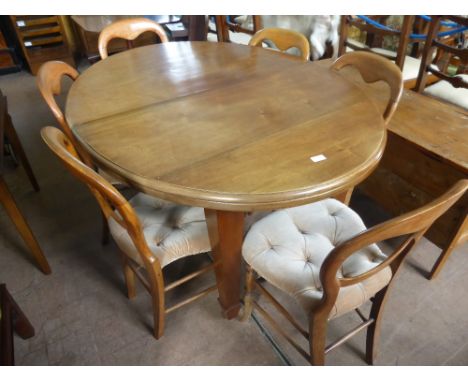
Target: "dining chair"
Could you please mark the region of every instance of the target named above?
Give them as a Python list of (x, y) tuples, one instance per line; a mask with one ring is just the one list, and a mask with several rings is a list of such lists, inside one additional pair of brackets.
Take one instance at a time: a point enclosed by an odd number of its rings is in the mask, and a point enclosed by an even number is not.
[[(456, 105), (468, 110), (468, 18), (460, 16), (433, 16), (427, 37), (419, 71), (418, 78), (415, 88), (416, 91)], [(440, 38), (440, 30), (443, 22), (452, 22), (460, 26), (461, 31), (455, 44), (449, 45), (444, 40)], [(427, 79), (429, 75), (435, 76), (439, 81), (429, 86)], [(434, 62), (433, 57), (436, 50), (445, 59)]]
[[(331, 70), (338, 71), (348, 66), (356, 68), (366, 83), (373, 83), (378, 81), (382, 81), (386, 82), (390, 89), (390, 96), (382, 116), (386, 127), (391, 119), (395, 111), (402, 94), (403, 88), (403, 80), (401, 70), (390, 61), (378, 55), (369, 52), (359, 51), (347, 53), (339, 57), (331, 66)], [(353, 192), (353, 188), (351, 188), (341, 195), (337, 195), (336, 198), (347, 205), (349, 204)]]
[[(260, 16), (256, 15), (242, 15), (238, 16), (234, 15), (217, 15), (210, 17), (214, 17), (216, 29), (217, 38), (218, 42), (231, 42), (231, 33), (242, 33), (250, 35), (254, 34), (261, 29), (261, 20)], [(252, 29), (245, 28), (242, 24), (248, 18), (252, 18)]]
[(113, 23), (104, 28), (101, 32), (98, 39), (98, 48), (101, 58), (102, 59), (106, 59), (108, 55), (107, 47), (110, 41), (115, 38), (119, 38), (127, 40), (127, 46), (130, 50), (133, 46), (133, 42), (138, 36), (145, 32), (152, 32), (156, 34), (162, 43), (165, 43), (169, 41), (165, 31), (161, 25), (147, 18), (130, 18), (128, 19), (120, 20)]
[[(313, 365), (324, 365), (326, 354), (362, 330), (367, 328), (366, 350), (366, 361), (372, 365), (376, 360), (380, 329), (384, 307), (401, 265), (404, 260), (433, 222), (452, 206), (468, 190), (468, 180), (464, 179), (458, 182), (446, 193), (425, 206), (367, 229), (359, 215), (346, 205), (334, 199), (328, 199), (307, 205), (276, 211), (255, 223), (246, 235), (242, 249), (243, 258), (248, 265), (243, 320), (249, 319), (253, 308), (257, 310), (297, 350)], [(254, 288), (269, 300), (278, 310), (309, 342), (309, 352), (307, 352), (285, 333), (284, 329), (251, 297)], [(294, 297), (304, 311), (308, 319), (308, 330), (304, 329), (264, 286), (256, 280), (255, 273), (273, 286)], [(354, 310), (360, 316), (362, 323), (338, 340), (326, 346), (328, 322)], [(402, 238), (401, 242), (391, 254), (386, 255), (376, 243), (395, 238)], [(370, 299), (372, 303), (368, 319), (358, 308)]]
[(119, 192), (115, 187), (81, 160), (71, 140), (56, 127), (44, 127), (41, 132), (44, 141), (74, 176), (87, 185), (97, 201), (108, 222), (111, 234), (121, 251), (128, 299), (136, 296), (135, 275), (151, 295), (154, 324), (153, 334), (157, 340), (163, 335), (165, 318), (167, 314), (217, 289), (216, 285), (207, 288), (195, 295), (170, 307), (165, 308), (165, 293), (193, 279), (198, 276), (214, 269), (215, 263), (209, 265), (167, 285), (164, 280), (163, 268), (175, 261), (193, 255), (205, 253), (211, 250), (203, 208), (177, 205), (140, 193), (128, 201)]
[(302, 60), (307, 61), (310, 59), (310, 44), (306, 37), (296, 31), (280, 28), (265, 28), (255, 33), (248, 44), (251, 46), (256, 46), (261, 47), (264, 42), (267, 43), (271, 42), (282, 52), (284, 52), (291, 48), (297, 48), (300, 52), (300, 56)]
[[(341, 17), (340, 30), (340, 37), (338, 53), (339, 56), (351, 51), (368, 51), (379, 55), (393, 61), (401, 69), (405, 83), (405, 87), (410, 88), (414, 87), (417, 77), (420, 64), (420, 59), (407, 54), (408, 48), (411, 44), (418, 44), (424, 40), (423, 36), (412, 33), (415, 20), (415, 15), (409, 15), (403, 16), (402, 25), (398, 30), (387, 26), (380, 22), (389, 17), (377, 17), (346, 15)], [(351, 28), (357, 28), (361, 33), (366, 34), (366, 42), (364, 43), (350, 37), (350, 32)], [(382, 42), (385, 38), (394, 39), (397, 43), (396, 52), (386, 48), (382, 47)]]

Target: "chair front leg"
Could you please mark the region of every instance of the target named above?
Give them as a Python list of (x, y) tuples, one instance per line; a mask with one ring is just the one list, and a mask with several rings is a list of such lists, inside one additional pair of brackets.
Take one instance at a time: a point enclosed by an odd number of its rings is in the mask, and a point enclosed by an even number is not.
[(325, 366), (325, 349), (326, 339), (328, 320), (327, 321), (328, 315), (322, 314), (317, 314), (312, 316), (309, 320), (309, 334), (310, 356), (310, 363), (315, 366)]
[(254, 286), (255, 278), (254, 271), (251, 266), (247, 265), (246, 283), (244, 301), (244, 308), (241, 320), (243, 322), (247, 321), (250, 317), (252, 313), (253, 308), (252, 301), (252, 293)]
[(378, 354), (378, 350), (380, 337), (380, 328), (383, 314), (384, 307), (388, 293), (387, 292), (389, 288), (388, 286), (375, 295), (371, 309), (369, 319), (374, 319), (374, 322), (367, 328), (366, 347), (366, 362), (370, 365), (374, 365)]
[(153, 334), (156, 339), (161, 338), (164, 332), (165, 310), (164, 282), (162, 272), (159, 266), (154, 264), (148, 264), (146, 267), (148, 274), (149, 281), (150, 285), (150, 290), (152, 302), (153, 316)]

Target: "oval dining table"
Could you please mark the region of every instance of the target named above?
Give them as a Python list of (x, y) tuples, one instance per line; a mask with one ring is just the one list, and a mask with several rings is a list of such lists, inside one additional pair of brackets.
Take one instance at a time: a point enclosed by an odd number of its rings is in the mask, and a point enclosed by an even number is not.
[(241, 304), (241, 247), (243, 242), (245, 213), (297, 206), (330, 197), (345, 199), (351, 189), (370, 174), (382, 156), (386, 140), (386, 131), (381, 113), (361, 89), (338, 73), (328, 68), (268, 49), (228, 43), (196, 42), (171, 42), (132, 49), (112, 56), (90, 67), (72, 85), (66, 101), (66, 118), (75, 136), (99, 165), (139, 191), (174, 202), (204, 208), (214, 257), (218, 264), (215, 270), (220, 304), (227, 318), (237, 317)]

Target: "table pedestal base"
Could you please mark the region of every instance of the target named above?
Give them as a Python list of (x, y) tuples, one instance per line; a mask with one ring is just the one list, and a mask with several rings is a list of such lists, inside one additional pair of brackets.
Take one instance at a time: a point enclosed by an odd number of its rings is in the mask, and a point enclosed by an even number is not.
[(219, 302), (223, 310), (223, 314), (228, 320), (237, 317), (241, 306), (240, 301), (241, 285), (240, 281), (241, 257), (241, 249), (243, 240), (244, 222), (244, 212), (220, 211), (205, 209), (205, 213), (214, 259), (216, 263), (215, 271), (219, 297)]

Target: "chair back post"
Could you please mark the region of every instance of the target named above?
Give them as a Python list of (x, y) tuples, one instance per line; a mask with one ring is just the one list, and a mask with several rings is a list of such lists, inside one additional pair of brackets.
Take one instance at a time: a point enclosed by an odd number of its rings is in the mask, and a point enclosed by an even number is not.
[(414, 90), (417, 92), (422, 92), (426, 86), (427, 76), (427, 67), (431, 64), (433, 53), (435, 47), (432, 43), (436, 37), (438, 31), (440, 26), (441, 16), (432, 16), (432, 20), (430, 23), (429, 29), (425, 43), (422, 56), (421, 63), (416, 84)]
[(65, 118), (64, 114), (56, 102), (55, 97), (61, 95), (61, 83), (64, 76), (68, 77), (74, 81), (78, 78), (79, 74), (76, 69), (64, 62), (58, 61), (48, 61), (39, 68), (36, 79), (37, 85), (41, 94), (57, 120), (62, 130), (68, 138), (78, 150), (80, 157), (87, 165), (92, 166), (93, 163), (89, 154), (77, 142)]
[(110, 41), (115, 38), (121, 38), (128, 41), (127, 45), (129, 48), (133, 47), (133, 43), (131, 41), (136, 39), (140, 35), (145, 32), (153, 32), (159, 37), (162, 43), (165, 43), (169, 41), (165, 31), (161, 25), (147, 18), (131, 18), (117, 21), (109, 25), (102, 30), (99, 36), (98, 43), (98, 49), (102, 60), (108, 57), (107, 47)]
[(381, 80), (386, 82), (390, 88), (390, 97), (383, 115), (384, 121), (387, 125), (395, 111), (402, 94), (403, 88), (403, 80), (401, 70), (395, 65), (381, 56), (368, 52), (359, 51), (361, 52), (351, 52), (344, 55), (335, 60), (331, 67), (332, 70), (338, 71), (347, 66), (354, 66), (359, 72), (364, 81), (368, 83), (376, 82)]
[[(426, 86), (429, 73), (440, 79), (449, 82), (454, 88), (468, 88), (468, 82), (458, 75), (466, 73), (468, 61), (468, 46), (462, 46), (460, 47), (449, 45), (455, 43), (455, 38), (441, 38), (438, 33), (442, 31), (442, 19), (446, 19), (454, 22), (463, 27), (468, 27), (468, 18), (459, 16), (432, 16), (432, 18), (426, 40), (416, 85), (414, 90), (418, 92), (423, 92)], [(444, 52), (452, 57), (457, 57), (460, 62), (456, 74), (452, 76), (445, 73), (449, 63), (442, 64), (440, 58)], [(437, 67), (432, 65), (434, 49), (438, 50), (436, 57)]]
[[(435, 221), (461, 198), (468, 189), (468, 180), (464, 179), (459, 181), (449, 190), (441, 196), (425, 206), (370, 228), (350, 239), (333, 249), (322, 265), (320, 272), (320, 278), (323, 289), (323, 297), (321, 303), (312, 314), (328, 315), (338, 296), (340, 288), (360, 283), (374, 275), (389, 265), (392, 271), (391, 283), (404, 259), (411, 251), (419, 240)], [(338, 273), (347, 259), (358, 251), (373, 244), (401, 236), (408, 236), (400, 246), (379, 265), (360, 275), (339, 278)]]
[(67, 136), (71, 139), (72, 135), (71, 131), (66, 121), (63, 113), (56, 101), (55, 96), (61, 95), (61, 81), (65, 75), (74, 81), (78, 78), (79, 74), (76, 69), (64, 62), (60, 61), (48, 61), (39, 68), (36, 79), (37, 85), (41, 94), (57, 120), (59, 122), (60, 126)]
[(271, 41), (282, 52), (294, 47), (300, 50), (302, 59), (307, 62), (310, 58), (310, 46), (309, 42), (305, 36), (298, 32), (291, 30), (280, 28), (266, 28), (259, 31), (253, 36), (249, 42), (249, 46), (254, 46), (261, 47), (264, 41)]
[[(119, 224), (126, 229), (139, 253), (145, 267), (149, 267), (158, 270), (162, 278), (162, 273), (161, 266), (158, 259), (154, 256), (148, 246), (143, 234), (140, 222), (132, 206), (117, 189), (105, 179), (82, 161), (71, 141), (63, 132), (56, 128), (49, 126), (41, 129), (41, 136), (46, 144), (72, 174), (75, 177), (88, 187), (96, 199), (106, 219), (112, 218)], [(164, 285), (162, 279), (159, 284)]]
[[(340, 56), (346, 53), (346, 47), (349, 47), (355, 51), (368, 51), (394, 61), (402, 71), (404, 64), (408, 45), (410, 42), (416, 40), (411, 38), (411, 34), (415, 21), (415, 15), (407, 15), (403, 16), (403, 22), (400, 30), (393, 30), (389, 28), (384, 29), (370, 24), (351, 15), (345, 15), (341, 17), (340, 30), (340, 38), (338, 55)], [(383, 36), (394, 36), (399, 38), (396, 56), (386, 55), (382, 53), (373, 51), (374, 44), (367, 45), (364, 47), (356, 46), (349, 42), (348, 43), (349, 29), (352, 26), (367, 34), (366, 44), (375, 40), (375, 35), (382, 37), (378, 40), (381, 41)], [(383, 17), (375, 18), (377, 17), (370, 17), (377, 22), (384, 19)]]

